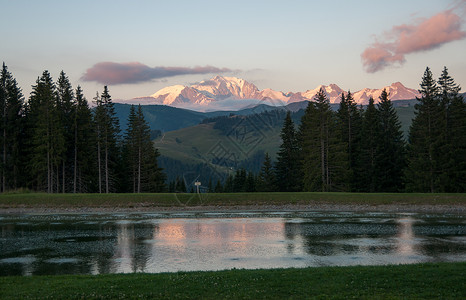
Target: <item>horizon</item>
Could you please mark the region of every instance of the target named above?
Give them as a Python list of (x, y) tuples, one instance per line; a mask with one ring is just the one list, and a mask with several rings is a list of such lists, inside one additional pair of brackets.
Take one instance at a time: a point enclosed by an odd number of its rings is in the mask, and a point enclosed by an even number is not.
[(430, 67), (436, 79), (445, 65), (459, 86), (466, 85), (466, 62), (463, 58), (466, 47), (465, 31), (466, 1), (393, 1), (388, 5), (363, 1), (352, 2), (336, 1), (321, 3), (302, 1), (287, 3), (268, 1), (224, 3), (179, 1), (167, 3), (144, 1), (129, 4), (122, 1), (84, 1), (77, 3), (53, 1), (32, 2), (0, 0), (6, 26), (2, 28), (1, 57), (23, 90), (25, 99), (29, 98), (31, 87), (44, 70), (48, 70), (56, 81), (61, 70), (67, 74), (74, 88), (81, 86), (88, 101), (107, 84), (114, 100), (125, 100), (152, 95), (162, 88), (178, 84), (187, 86), (216, 76), (243, 78), (263, 90), (268, 88), (286, 93), (307, 91), (322, 85), (336, 84), (344, 90), (358, 91), (364, 88), (377, 89), (399, 82), (409, 88), (417, 90), (426, 67)]

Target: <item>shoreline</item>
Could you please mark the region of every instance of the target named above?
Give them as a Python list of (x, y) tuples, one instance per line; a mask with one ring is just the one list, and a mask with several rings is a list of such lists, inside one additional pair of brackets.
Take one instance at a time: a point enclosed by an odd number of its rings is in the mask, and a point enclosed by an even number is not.
[(461, 204), (453, 205), (407, 204), (382, 204), (378, 205), (358, 204), (312, 204), (302, 205), (298, 204), (276, 205), (264, 205), (202, 206), (155, 206), (142, 203), (135, 203), (130, 206), (28, 206), (0, 207), (0, 214), (69, 214), (92, 213), (159, 213), (182, 212), (192, 212), (196, 213), (211, 212), (269, 212), (278, 211), (297, 212), (301, 211), (344, 212), (375, 212), (398, 213), (442, 213), (466, 215), (466, 205)]

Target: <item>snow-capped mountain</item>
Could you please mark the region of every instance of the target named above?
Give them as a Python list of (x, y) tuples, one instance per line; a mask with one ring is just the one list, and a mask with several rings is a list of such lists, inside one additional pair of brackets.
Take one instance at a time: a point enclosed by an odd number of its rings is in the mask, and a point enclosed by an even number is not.
[(371, 89), (365, 88), (361, 90), (354, 93), (353, 96), (358, 104), (368, 104), (370, 96), (376, 101), (377, 103), (383, 89), (385, 89), (389, 95), (389, 99), (393, 101), (394, 100), (402, 100), (413, 99), (420, 96), (419, 91), (405, 87), (402, 83), (398, 82), (392, 84), (381, 89)]
[(186, 104), (191, 104), (206, 105), (214, 99), (208, 97), (201, 93), (196, 89), (191, 87), (187, 87), (182, 85), (174, 85), (162, 89), (149, 97), (153, 98), (155, 102), (166, 105), (175, 106)]
[(335, 84), (331, 84), (327, 86), (321, 85), (316, 88), (315, 89), (306, 91), (303, 95), (306, 99), (314, 99), (317, 94), (320, 90), (322, 87), (325, 92), (331, 104), (332, 103), (339, 103), (341, 98), (341, 94), (343, 93), (347, 94), (337, 85)]
[(216, 99), (228, 98), (245, 99), (258, 99), (260, 95), (259, 89), (253, 84), (241, 79), (234, 77), (228, 77), (216, 76), (210, 80), (204, 81), (194, 85), (191, 87), (210, 97)]
[[(219, 110), (238, 109), (243, 107), (261, 103), (276, 105), (281, 105), (308, 100), (312, 101), (321, 88), (324, 90), (331, 103), (339, 103), (343, 92), (346, 96), (347, 91), (342, 90), (337, 84), (321, 85), (314, 89), (296, 93), (290, 92), (286, 93), (269, 89), (259, 90), (254, 84), (250, 83), (243, 79), (232, 77), (215, 76), (211, 79), (190, 86), (178, 85), (166, 87), (147, 97), (135, 98), (124, 102), (128, 103), (151, 104), (160, 104), (203, 111), (212, 110)], [(370, 97), (374, 98), (376, 103), (382, 91), (385, 88), (389, 94), (390, 100), (400, 100), (413, 99), (419, 96), (418, 91), (405, 87), (399, 81), (381, 89), (372, 89), (366, 88), (353, 93), (354, 100), (359, 104), (367, 104)]]

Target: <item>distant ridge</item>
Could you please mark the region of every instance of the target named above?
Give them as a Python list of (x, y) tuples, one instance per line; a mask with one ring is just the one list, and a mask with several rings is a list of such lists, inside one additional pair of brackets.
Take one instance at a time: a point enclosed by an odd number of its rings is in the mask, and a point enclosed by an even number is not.
[[(321, 88), (324, 90), (331, 103), (339, 103), (341, 98), (341, 93), (348, 93), (335, 84), (325, 85), (320, 85), (314, 89), (296, 93), (290, 92), (286, 93), (269, 89), (259, 90), (254, 84), (250, 83), (243, 79), (232, 77), (215, 76), (211, 79), (189, 86), (179, 85), (169, 86), (164, 88), (149, 96), (118, 101), (122, 103), (148, 105), (156, 104), (201, 111), (238, 110), (242, 108), (255, 106), (262, 103), (273, 106), (281, 106), (297, 102), (308, 101), (312, 101)], [(414, 99), (420, 95), (417, 90), (405, 87), (402, 83), (397, 82), (379, 89), (372, 89), (366, 88), (352, 93), (354, 100), (359, 104), (367, 104), (370, 97), (372, 96), (377, 103), (382, 90), (386, 89), (389, 94), (392, 101)]]

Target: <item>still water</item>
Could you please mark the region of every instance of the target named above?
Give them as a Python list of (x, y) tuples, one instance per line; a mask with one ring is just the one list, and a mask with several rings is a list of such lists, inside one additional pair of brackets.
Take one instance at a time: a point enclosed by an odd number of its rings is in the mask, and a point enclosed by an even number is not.
[(342, 212), (335, 213), (323, 212), (239, 212), (235, 213), (172, 213), (150, 214), (97, 214), (0, 216), (0, 275), (79, 274), (123, 273), (136, 272), (170, 272), (182, 270), (214, 270), (238, 268), (261, 268), (397, 264), (450, 261), (466, 261), (466, 215), (362, 213)]

